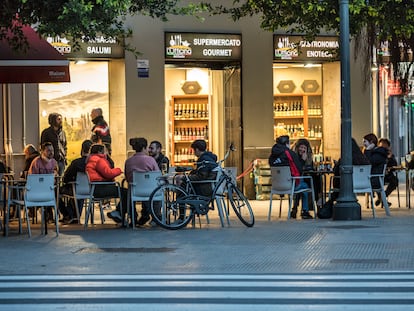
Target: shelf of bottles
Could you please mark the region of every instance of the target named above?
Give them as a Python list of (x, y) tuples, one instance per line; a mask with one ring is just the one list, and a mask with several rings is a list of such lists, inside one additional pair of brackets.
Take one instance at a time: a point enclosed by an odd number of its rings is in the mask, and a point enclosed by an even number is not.
[(275, 138), (281, 135), (289, 135), (292, 140), (303, 138), (310, 140), (315, 155), (321, 152), (323, 135), (323, 122), (322, 99), (320, 95), (295, 95), (285, 94), (283, 95), (275, 95), (273, 104), (274, 126), (274, 136)]
[(172, 159), (172, 165), (187, 166), (193, 165), (195, 159), (192, 148), (190, 147), (192, 142), (197, 139), (205, 139), (208, 143), (209, 129), (208, 127), (209, 117), (208, 99), (207, 95), (182, 95), (178, 96), (173, 96), (170, 102), (170, 115), (171, 119), (170, 126), (170, 135), (171, 139), (170, 146), (170, 159)]

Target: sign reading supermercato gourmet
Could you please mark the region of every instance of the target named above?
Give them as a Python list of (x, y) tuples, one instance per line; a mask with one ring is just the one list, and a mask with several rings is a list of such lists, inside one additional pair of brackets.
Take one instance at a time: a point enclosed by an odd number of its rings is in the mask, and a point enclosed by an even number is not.
[(284, 62), (295, 61), (317, 61), (321, 62), (339, 60), (338, 54), (339, 48), (339, 38), (334, 36), (323, 36), (317, 37), (312, 41), (307, 41), (301, 36), (274, 35), (274, 60), (279, 60)]
[(81, 59), (109, 59), (124, 58), (124, 50), (117, 39), (117, 38), (110, 37), (98, 36), (93, 39), (82, 39), (80, 43), (80, 49), (75, 49), (72, 42), (70, 38), (62, 37), (56, 36), (58, 37), (48, 37), (46, 40), (53, 46), (62, 54), (68, 58)]
[(235, 61), (241, 59), (241, 54), (242, 40), (241, 35), (233, 34), (215, 34), (193, 33), (175, 33), (167, 32), (165, 35), (165, 58), (168, 60), (174, 60), (178, 61), (183, 60), (194, 60), (217, 61)]

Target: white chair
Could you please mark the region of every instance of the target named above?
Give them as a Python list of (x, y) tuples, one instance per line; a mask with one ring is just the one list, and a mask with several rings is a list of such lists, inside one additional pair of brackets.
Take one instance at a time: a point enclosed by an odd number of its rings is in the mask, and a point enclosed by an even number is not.
[[(119, 199), (122, 211), (122, 204), (121, 187), (119, 182), (113, 181), (106, 182), (89, 182), (90, 186), (90, 198), (86, 209), (84, 226), (85, 230), (88, 226), (89, 217), (91, 217), (91, 224), (93, 224), (94, 218), (94, 206), (97, 201), (99, 203), (101, 222), (103, 225), (105, 221), (104, 208), (102, 202), (107, 200), (114, 199)], [(115, 196), (110, 195), (106, 196), (99, 197), (95, 195), (95, 188), (101, 185), (111, 185), (117, 188), (117, 195)]]
[[(133, 230), (135, 227), (135, 203), (149, 201), (151, 195), (153, 191), (158, 185), (159, 179), (162, 175), (161, 171), (140, 172), (134, 171), (133, 174), (133, 182), (129, 183), (128, 192), (129, 196), (128, 205), (128, 211), (132, 224)], [(160, 196), (160, 201), (162, 199)]]
[(375, 208), (373, 200), (373, 192), (371, 182), (371, 165), (353, 165), (353, 192), (356, 194), (367, 194), (370, 196), (373, 215), (374, 219), (375, 217)]
[[(372, 188), (372, 192), (380, 194), (382, 202), (382, 204), (385, 210), (387, 216), (390, 216), (390, 212), (389, 207), (385, 193), (385, 189), (384, 183), (386, 170), (386, 166), (385, 164), (382, 173), (383, 174), (370, 174), (370, 179), (372, 182), (372, 178), (378, 178), (379, 182), (379, 187), (377, 188)], [(372, 208), (374, 212), (374, 207), (371, 201)]]
[(64, 197), (68, 199), (73, 199), (75, 207), (75, 211), (77, 216), (78, 222), (80, 224), (81, 213), (78, 204), (78, 200), (83, 200), (82, 211), (85, 203), (89, 204), (88, 203), (92, 196), (91, 190), (91, 186), (90, 184), (88, 175), (84, 172), (78, 172), (76, 176), (75, 182), (72, 182), (72, 195), (68, 194), (63, 194), (63, 198)]
[[(46, 219), (45, 208), (49, 207), (53, 208), (55, 217), (56, 234), (59, 235), (58, 224), (58, 220), (59, 216), (57, 206), (55, 192), (55, 178), (54, 174), (28, 174), (25, 186), (9, 186), (9, 196), (7, 205), (6, 224), (6, 236), (8, 232), (8, 216), (10, 212), (10, 205), (16, 205), (16, 211), (20, 216), (20, 207), (23, 207), (26, 218), (29, 237), (31, 237), (31, 232), (29, 214), (28, 209), (33, 208), (35, 215), (36, 207), (41, 207), (41, 234), (48, 233), (44, 231)], [(11, 198), (12, 190), (23, 191), (23, 200), (19, 197), (15, 198)], [(21, 233), (21, 228), (20, 217), (19, 218), (19, 230)]]
[[(290, 219), (290, 216), (293, 202), (293, 198), (295, 194), (306, 193), (304, 192), (311, 193), (311, 197), (312, 203), (314, 207), (314, 219), (316, 219), (317, 210), (316, 210), (314, 194), (313, 181), (311, 176), (301, 176), (295, 177), (291, 176), (290, 166), (281, 166), (277, 167), (271, 167), (272, 186), (270, 196), (270, 203), (269, 207), (268, 220), (271, 221), (272, 201), (274, 194), (283, 195), (288, 195), (289, 202), (288, 219)], [(295, 184), (297, 179), (302, 180), (309, 180), (309, 187), (299, 190), (295, 190)], [(281, 217), (282, 201), (282, 197), (280, 197), (279, 218)]]

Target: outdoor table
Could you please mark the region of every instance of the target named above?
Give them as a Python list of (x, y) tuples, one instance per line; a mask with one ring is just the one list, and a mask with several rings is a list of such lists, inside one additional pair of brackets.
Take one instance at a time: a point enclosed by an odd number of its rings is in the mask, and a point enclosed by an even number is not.
[(304, 175), (315, 176), (319, 176), (321, 193), (321, 207), (323, 208), (326, 201), (327, 191), (327, 176), (334, 173), (332, 169), (320, 169), (316, 170), (308, 170), (304, 171)]

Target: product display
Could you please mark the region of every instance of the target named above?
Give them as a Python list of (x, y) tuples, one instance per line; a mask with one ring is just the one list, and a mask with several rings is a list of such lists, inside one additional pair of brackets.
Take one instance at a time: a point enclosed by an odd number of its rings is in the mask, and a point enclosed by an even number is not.
[(182, 166), (194, 164), (195, 158), (192, 148), (190, 147), (192, 142), (197, 139), (205, 139), (208, 144), (209, 130), (209, 110), (208, 95), (178, 95), (172, 97), (170, 101), (170, 115), (169, 140), (170, 144), (169, 148), (171, 163), (172, 166), (178, 165)]
[(314, 155), (322, 153), (323, 145), (323, 112), (322, 97), (321, 95), (284, 94), (282, 95), (275, 95), (273, 104), (274, 126), (274, 138), (283, 135), (289, 135), (292, 143), (295, 139), (303, 138), (308, 139), (311, 143)]

